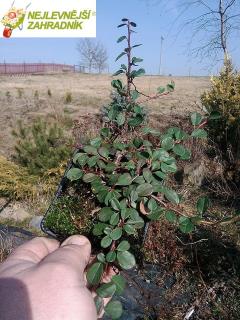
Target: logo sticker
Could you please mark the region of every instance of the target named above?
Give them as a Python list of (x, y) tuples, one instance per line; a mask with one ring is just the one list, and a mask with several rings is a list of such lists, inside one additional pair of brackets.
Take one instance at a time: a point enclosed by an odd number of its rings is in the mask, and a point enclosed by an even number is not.
[(0, 4), (0, 13), (2, 17), (0, 21), (4, 28), (2, 34), (4, 38), (17, 37), (96, 37), (96, 0), (60, 0), (41, 0), (43, 1), (33, 0), (31, 2), (22, 0), (14, 0), (7, 9), (7, 0), (4, 5)]

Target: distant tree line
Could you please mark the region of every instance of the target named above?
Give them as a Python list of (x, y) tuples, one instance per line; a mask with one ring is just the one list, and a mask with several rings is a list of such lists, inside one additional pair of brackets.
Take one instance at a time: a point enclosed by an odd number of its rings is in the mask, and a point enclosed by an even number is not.
[(108, 66), (108, 55), (107, 50), (101, 42), (98, 42), (94, 39), (85, 38), (77, 43), (77, 49), (80, 55), (81, 63), (86, 65), (89, 73), (93, 73), (93, 70), (97, 71), (98, 73), (102, 73)]

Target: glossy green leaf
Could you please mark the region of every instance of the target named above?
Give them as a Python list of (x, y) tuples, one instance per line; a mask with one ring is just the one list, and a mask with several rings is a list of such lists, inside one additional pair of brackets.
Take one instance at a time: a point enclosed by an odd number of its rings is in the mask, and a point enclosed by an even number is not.
[(125, 288), (126, 284), (126, 280), (120, 275), (114, 275), (111, 280), (116, 286), (116, 292), (118, 295), (122, 294)]
[(131, 235), (134, 234), (135, 234), (136, 230), (134, 226), (132, 225), (125, 225), (123, 228), (126, 233)]
[(114, 60), (117, 61), (122, 57), (127, 54), (125, 53), (127, 52), (122, 52), (122, 53), (118, 55), (118, 57)]
[(197, 126), (201, 123), (203, 119), (202, 115), (196, 112), (193, 112), (191, 115), (191, 121), (192, 125)]
[(85, 183), (90, 183), (97, 179), (98, 177), (98, 176), (92, 173), (88, 173), (84, 175), (83, 178), (82, 178)]
[(186, 217), (180, 217), (179, 220), (179, 228), (181, 231), (181, 232), (185, 233), (189, 233), (193, 231), (194, 229), (194, 225), (191, 220), (190, 218)]
[(140, 197), (148, 196), (152, 194), (153, 190), (153, 189), (152, 185), (148, 183), (144, 183), (144, 184), (139, 185), (136, 190), (136, 191)]
[(105, 263), (106, 259), (105, 261), (105, 255), (103, 253), (99, 253), (97, 256), (98, 261), (104, 263)]
[(117, 43), (119, 43), (128, 38), (126, 36), (122, 36), (118, 38)]
[(172, 211), (168, 210), (167, 212), (166, 210), (165, 216), (168, 221), (172, 223), (175, 223), (177, 221), (177, 217), (175, 213)]
[(98, 152), (102, 157), (107, 158), (108, 158), (109, 154), (109, 150), (105, 147), (102, 147), (98, 149)]
[(132, 118), (130, 118), (129, 122), (128, 120), (128, 125), (132, 127), (135, 127), (140, 125), (144, 121), (144, 117), (142, 115), (138, 114), (136, 117)]
[(100, 281), (103, 273), (104, 268), (102, 267), (104, 266), (103, 263), (100, 262), (96, 262), (90, 267), (87, 273), (87, 280), (89, 284), (94, 286), (99, 284)]
[(111, 240), (110, 236), (105, 236), (101, 241), (101, 246), (102, 248), (106, 248), (110, 246), (112, 242), (112, 238)]
[(208, 197), (204, 196), (205, 197), (200, 197), (202, 198), (198, 199), (197, 204), (197, 210), (199, 214), (204, 214), (208, 209), (210, 205), (210, 201)]
[(97, 148), (93, 146), (89, 145), (85, 146), (83, 149), (87, 154), (92, 155), (97, 155)]
[(93, 147), (98, 148), (101, 146), (102, 141), (101, 137), (97, 137), (93, 139), (92, 139), (90, 143)]
[(125, 173), (125, 174), (120, 175), (116, 184), (116, 185), (123, 186), (127, 186), (131, 184), (132, 182), (132, 178), (130, 174), (129, 173)]
[(124, 240), (118, 245), (118, 246), (116, 250), (118, 251), (125, 252), (123, 251), (128, 251), (130, 249), (130, 245), (128, 241)]
[(161, 86), (157, 88), (158, 93), (161, 94), (165, 92), (166, 90), (166, 88), (162, 86)]
[(122, 304), (118, 301), (111, 301), (106, 305), (105, 310), (106, 314), (113, 320), (118, 319), (121, 317), (123, 311), (122, 306)]
[(119, 113), (116, 119), (118, 125), (121, 126), (125, 123), (125, 114), (123, 113)]
[(112, 251), (110, 251), (106, 256), (106, 261), (110, 263), (114, 262), (116, 259), (116, 252)]
[(103, 284), (98, 288), (97, 288), (96, 292), (99, 297), (104, 298), (112, 297), (116, 290), (116, 285), (114, 283), (110, 282), (109, 283), (105, 283)]
[(120, 69), (114, 73), (113, 76), (117, 76), (125, 72), (121, 69)]
[(165, 188), (164, 193), (165, 196), (171, 203), (178, 204), (180, 203), (180, 199), (178, 195), (175, 191), (171, 189)]
[(203, 129), (197, 129), (193, 131), (191, 135), (192, 137), (197, 138), (207, 138), (208, 136), (207, 132)]
[(113, 209), (119, 211), (121, 208), (119, 201), (115, 198), (113, 198), (110, 202)]
[(81, 170), (77, 168), (71, 168), (67, 173), (67, 177), (70, 181), (74, 181), (78, 180), (82, 178), (83, 174), (82, 170)]
[(103, 309), (104, 305), (104, 302), (102, 298), (98, 296), (95, 296), (94, 300), (96, 309), (97, 310), (97, 314), (100, 314), (102, 309)]
[(123, 252), (118, 252), (117, 255), (117, 260), (119, 264), (123, 269), (128, 270), (133, 268), (136, 264), (135, 258), (129, 251), (125, 251)]
[(114, 240), (119, 240), (121, 238), (122, 234), (122, 228), (118, 227), (112, 231), (110, 235), (111, 239)]
[(108, 207), (104, 207), (100, 210), (99, 215), (99, 219), (101, 222), (105, 222), (109, 221), (112, 215), (113, 213), (114, 215), (114, 211), (110, 208)]
[(140, 93), (138, 91), (134, 90), (132, 91), (131, 92), (131, 97), (134, 101), (135, 100), (140, 96)]
[(110, 222), (110, 224), (114, 226), (118, 224), (119, 222), (119, 214), (118, 213), (114, 213), (111, 217)]

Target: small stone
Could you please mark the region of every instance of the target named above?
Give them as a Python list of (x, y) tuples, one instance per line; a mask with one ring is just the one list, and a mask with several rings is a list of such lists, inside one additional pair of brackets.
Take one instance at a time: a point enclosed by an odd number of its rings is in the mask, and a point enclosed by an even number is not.
[(21, 222), (32, 216), (23, 208), (19, 206), (21, 205), (17, 203), (12, 203), (14, 204), (9, 204), (6, 208), (5, 207), (1, 213), (0, 211), (0, 220), (1, 218), (4, 219), (14, 220), (20, 222)]
[(44, 216), (37, 216), (33, 217), (29, 223), (29, 227), (32, 228), (36, 229), (41, 231), (41, 224), (43, 217)]

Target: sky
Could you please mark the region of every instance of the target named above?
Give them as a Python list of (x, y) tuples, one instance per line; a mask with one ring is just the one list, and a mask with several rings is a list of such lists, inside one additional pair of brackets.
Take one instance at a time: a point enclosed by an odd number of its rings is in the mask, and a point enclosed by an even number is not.
[[(211, 67), (208, 58), (202, 61), (189, 55), (189, 42), (192, 32), (192, 27), (185, 28), (181, 31), (180, 17), (174, 25), (174, 21), (179, 17), (181, 10), (176, 4), (178, 0), (173, 0), (167, 1), (168, 5), (164, 5), (158, 0), (97, 0), (97, 40), (102, 42), (107, 49), (109, 57), (109, 71), (112, 72), (118, 69), (119, 64), (115, 62), (115, 58), (122, 50), (122, 44), (117, 44), (116, 39), (123, 34), (123, 30), (116, 28), (123, 17), (129, 18), (138, 24), (137, 33), (134, 37), (134, 42), (144, 44), (136, 50), (135, 55), (145, 59), (141, 66), (145, 68), (147, 74), (157, 74), (159, 70), (160, 59), (161, 37), (164, 38), (162, 50), (162, 70), (165, 75), (207, 75), (215, 73), (219, 71), (221, 63), (217, 61), (211, 61)], [(71, 64), (80, 64), (80, 59), (78, 51), (76, 50), (77, 44), (80, 39), (70, 38), (36, 38), (6, 39), (0, 38), (0, 62), (51, 62)], [(230, 39), (230, 45), (232, 58), (237, 68), (240, 64), (240, 51), (236, 39)], [(190, 8), (185, 15), (186, 18), (195, 16), (199, 13), (196, 8)], [(195, 43), (201, 40), (197, 35)]]

